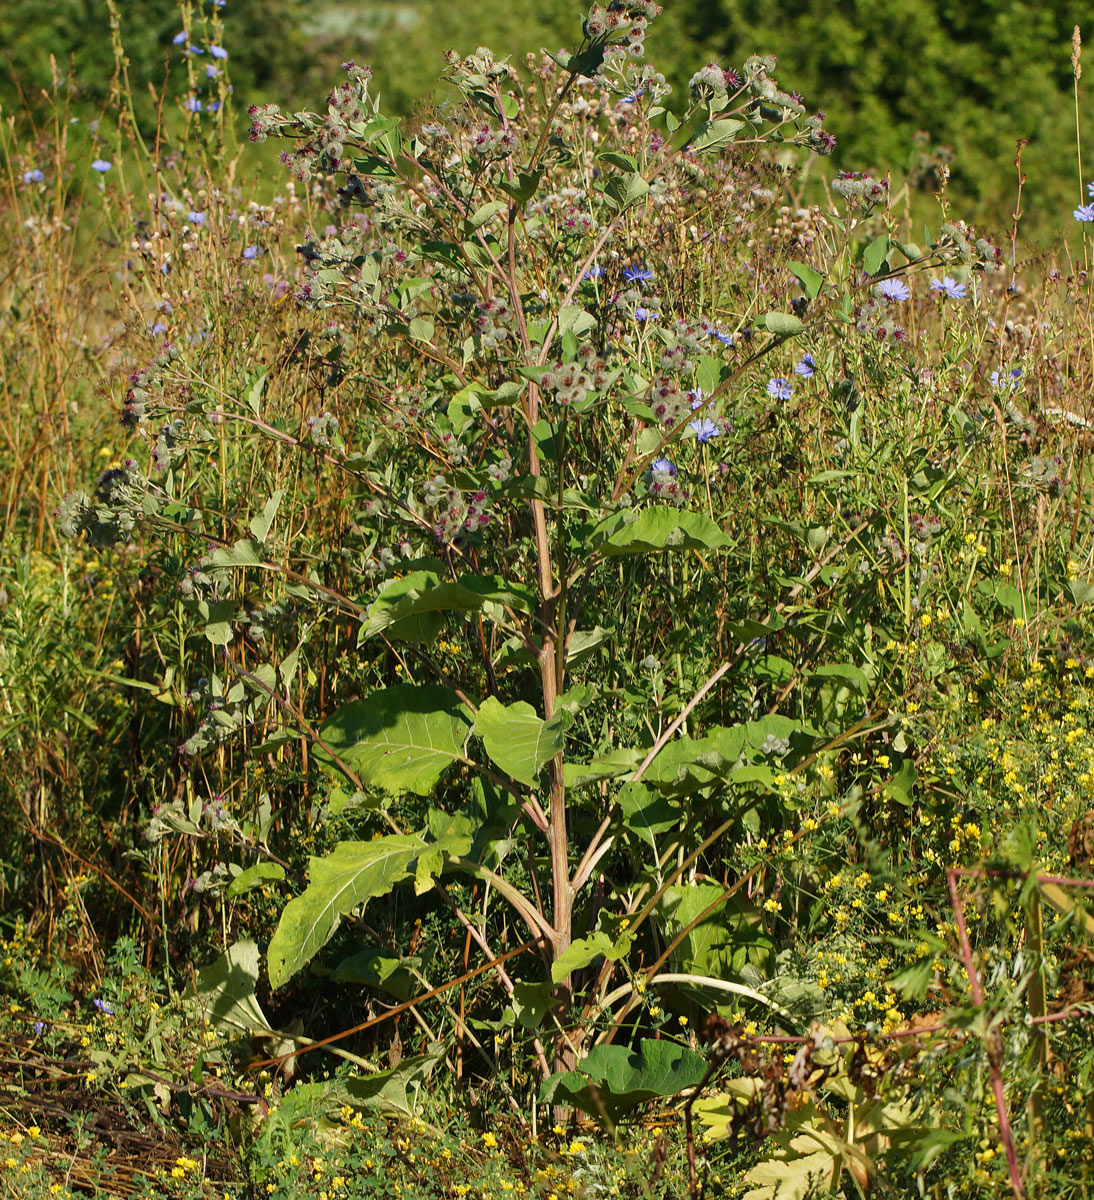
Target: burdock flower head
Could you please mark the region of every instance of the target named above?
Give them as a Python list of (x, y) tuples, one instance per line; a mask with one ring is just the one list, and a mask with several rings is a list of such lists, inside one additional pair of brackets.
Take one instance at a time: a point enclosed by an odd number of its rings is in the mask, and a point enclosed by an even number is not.
[(712, 61), (694, 74), (689, 81), (689, 88), (692, 99), (698, 103), (708, 103), (713, 100), (725, 98), (729, 90), (736, 91), (741, 87), (741, 79), (734, 70), (725, 70)]

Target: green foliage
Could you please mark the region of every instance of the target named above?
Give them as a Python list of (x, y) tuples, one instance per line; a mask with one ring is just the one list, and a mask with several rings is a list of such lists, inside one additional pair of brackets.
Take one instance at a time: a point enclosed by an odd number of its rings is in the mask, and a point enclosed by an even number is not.
[(665, 1040), (645, 1039), (634, 1049), (610, 1045), (597, 1047), (579, 1063), (577, 1070), (552, 1076), (544, 1082), (539, 1096), (542, 1103), (565, 1103), (574, 1105), (614, 1126), (622, 1116), (644, 1102), (657, 1098), (672, 1098), (689, 1087), (693, 1088), (704, 1079), (707, 1069), (706, 1061), (687, 1047)]
[[(307, 8), (297, 0), (236, 0), (222, 12), (203, 4), (180, 5), (177, 0), (141, 0), (141, 4), (116, 4), (127, 61), (128, 82), (139, 123), (147, 138), (154, 132), (158, 108), (153, 96), (165, 88), (169, 114), (187, 91), (186, 81), (178, 81), (180, 50), (172, 42), (185, 25), (191, 32), (191, 42), (201, 48), (200, 72), (208, 61), (208, 45), (220, 39), (226, 41), (231, 57), (232, 79), (238, 95), (256, 98), (281, 94), (313, 68), (312, 51), (300, 28)], [(75, 81), (73, 100), (76, 114), (91, 119), (119, 91), (111, 33), (112, 22), (109, 0), (27, 0), (0, 10), (0, 46), (4, 47), (0, 78), (0, 102), (8, 116), (43, 115), (40, 93), (53, 91), (60, 82), (62, 94), (70, 67)]]
[[(91, 140), (26, 140), (4, 125), (0, 233), (10, 266), (0, 298), (7, 563), (0, 567), (4, 854), (3, 1032), (19, 1052), (18, 1119), (44, 1115), (41, 1150), (11, 1141), (15, 1168), (44, 1196), (61, 1161), (86, 1191), (111, 1188), (83, 1113), (174, 1139), (146, 1193), (189, 1200), (214, 1182), (267, 1195), (659, 1195), (687, 1190), (684, 1135), (655, 1148), (641, 1122), (697, 1116), (696, 1170), (708, 1194), (999, 1195), (1018, 1166), (1030, 1195), (1083, 1197), (1094, 1056), (1088, 1027), (1094, 626), (1090, 620), (1089, 279), (1010, 263), (945, 210), (921, 230), (876, 177), (834, 178), (824, 206), (799, 211), (791, 167), (825, 145), (825, 132), (754, 56), (741, 86), (698, 61), (688, 98), (607, 40), (644, 41), (644, 23), (606, 36), (592, 11), (582, 37), (522, 72), (484, 51), (450, 62), (441, 104), (400, 125), (357, 67), (325, 113), (256, 111), (257, 135), (288, 134), (299, 186), (272, 194), (250, 154), (221, 160), (216, 122), (169, 125), (158, 148), (126, 143), (112, 171), (87, 177)], [(619, 1147), (570, 1139), (565, 1106), (614, 1128)]]
[[(841, 141), (836, 160), (847, 170), (892, 165), (922, 186), (937, 187), (940, 167), (950, 164), (956, 189), (983, 212), (1001, 219), (1014, 207), (1016, 176), (1012, 165), (1017, 139), (1030, 140), (1022, 162), (1033, 185), (1023, 206), (1040, 220), (1071, 207), (1074, 196), (1074, 99), (1070, 57), (1072, 29), (1088, 20), (1089, 9), (1074, 0), (1030, 4), (1024, 0), (987, 0), (958, 4), (926, 0), (905, 0), (882, 7), (861, 1), (836, 7), (821, 0), (785, 0), (771, 4), (752, 0), (721, 0), (712, 4), (684, 5), (682, 14), (689, 36), (730, 64), (756, 46), (794, 64), (795, 80), (809, 103), (825, 110)], [(1081, 102), (1085, 125), (1094, 118), (1088, 89)]]
[(268, 951), (271, 985), (281, 986), (328, 942), (338, 918), (375, 896), (384, 895), (399, 881), (409, 877), (408, 866), (424, 852), (424, 842), (412, 836), (391, 835), (371, 842), (342, 841), (331, 855), (311, 861), (309, 887), (287, 905)]

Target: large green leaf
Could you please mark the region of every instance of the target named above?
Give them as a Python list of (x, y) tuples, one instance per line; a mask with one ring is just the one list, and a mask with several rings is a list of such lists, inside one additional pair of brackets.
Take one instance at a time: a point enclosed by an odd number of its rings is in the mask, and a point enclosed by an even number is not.
[(644, 782), (669, 795), (687, 794), (720, 780), (741, 783), (770, 781), (769, 759), (782, 757), (794, 736), (815, 737), (815, 731), (803, 723), (779, 714), (770, 714), (757, 720), (730, 727), (713, 727), (700, 739), (678, 737), (664, 746), (642, 777)]
[(639, 837), (652, 848), (656, 850), (656, 840), (659, 835), (679, 826), (683, 820), (682, 810), (667, 798), (641, 783), (627, 783), (620, 789), (617, 799), (622, 816), (624, 826)]
[(720, 884), (695, 882), (684, 888), (673, 887), (666, 890), (662, 904), (667, 917), (665, 933), (672, 940), (710, 906), (717, 904), (713, 911), (686, 934), (674, 952), (674, 966), (681, 972), (725, 980), (739, 979), (748, 967), (754, 968), (748, 974), (750, 984), (758, 973), (764, 977), (770, 976), (774, 966), (774, 944), (764, 931), (758, 909), (746, 900), (725, 896), (725, 890)]
[[(419, 966), (421, 960), (413, 957), (405, 959), (392, 954), (377, 946), (369, 946), (342, 960), (330, 973), (330, 977), (336, 981), (354, 984), (363, 984), (371, 988), (384, 990), (391, 993), (400, 1001), (408, 1001), (420, 985), (405, 964)], [(325, 973), (318, 968), (314, 968), (317, 974)]]
[(560, 983), (573, 972), (587, 966), (600, 956), (612, 961), (618, 961), (628, 953), (632, 940), (632, 935), (625, 933), (615, 942), (607, 932), (597, 931), (590, 935), (575, 939), (571, 944), (551, 965), (552, 980), (556, 984)]
[(213, 963), (198, 971), (194, 990), (198, 1003), (211, 1026), (234, 1036), (273, 1032), (272, 1028), (261, 1008), (255, 994), (260, 972), (260, 950), (252, 940), (242, 940), (233, 944)]
[(547, 722), (539, 718), (530, 704), (520, 702), (507, 706), (490, 696), (477, 711), (475, 731), (483, 740), (487, 752), (493, 762), (508, 775), (527, 786), (533, 786), (542, 767), (563, 749), (565, 730), (571, 719), (568, 714), (560, 713)]
[(265, 543), (271, 528), (283, 495), (283, 490), (276, 490), (264, 507), (262, 513), (252, 518), (248, 525), (254, 537), (259, 544)]
[(437, 624), (411, 620), (447, 611), (476, 612), (491, 604), (532, 612), (535, 606), (535, 595), (528, 589), (493, 576), (466, 575), (455, 581), (443, 581), (436, 570), (423, 568), (387, 584), (370, 607), (368, 619), (361, 629), (359, 642), (384, 631), (389, 638), (411, 641), (430, 641), (437, 631)]
[(791, 1153), (786, 1156), (766, 1159), (750, 1170), (745, 1177), (748, 1183), (754, 1185), (745, 1195), (744, 1200), (803, 1200), (807, 1197), (830, 1193), (830, 1185), (840, 1161), (838, 1155), (826, 1149), (800, 1153)]
[(768, 312), (764, 318), (764, 323), (767, 329), (775, 334), (786, 335), (791, 335), (801, 332), (804, 328), (803, 322), (793, 314), (780, 312)]
[(886, 260), (890, 247), (890, 242), (887, 235), (881, 235), (869, 243), (864, 252), (863, 259), (863, 270), (870, 275), (879, 275), (884, 269)]
[(665, 506), (646, 508), (632, 519), (627, 519), (631, 514), (620, 514), (598, 531), (599, 548), (607, 557), (668, 550), (719, 549), (731, 543), (714, 521), (700, 513), (688, 512)]
[(474, 831), (471, 821), (462, 813), (449, 814), (439, 809), (429, 809), (427, 827), (431, 839), (418, 860), (415, 873), (415, 893), (420, 895), (427, 891), (441, 872), (448, 857), (462, 857), (470, 852), (474, 838)]
[(562, 334), (572, 330), (577, 336), (596, 326), (596, 317), (582, 307), (574, 305), (568, 305), (561, 308), (558, 315), (558, 333)]
[(601, 189), (604, 197), (617, 212), (621, 212), (643, 199), (649, 192), (649, 184), (638, 172), (631, 172), (626, 174), (610, 176)]
[(722, 118), (702, 122), (690, 141), (690, 149), (697, 151), (706, 151), (721, 147), (732, 141), (734, 137), (745, 125), (744, 121), (727, 118)]
[(810, 299), (814, 299), (819, 294), (824, 282), (824, 277), (810, 266), (800, 262), (792, 261), (787, 264), (790, 272), (798, 278)]
[(285, 878), (285, 869), (277, 863), (261, 862), (244, 870), (233, 879), (226, 890), (227, 898), (235, 898), (255, 888), (269, 883), (278, 882)]
[(344, 1108), (377, 1110), (406, 1118), (417, 1114), (422, 1086), (444, 1054), (443, 1045), (432, 1044), (426, 1054), (405, 1058), (394, 1068), (366, 1076), (348, 1076), (297, 1084), (286, 1092), (280, 1103), (271, 1113), (271, 1121), (275, 1126), (296, 1127), (306, 1124), (310, 1131), (320, 1135), (343, 1130), (339, 1112)]
[[(322, 740), (369, 784), (393, 793), (408, 791), (428, 795), (448, 766), (462, 756), (470, 730), (470, 719), (456, 694), (440, 686), (399, 685), (346, 705), (335, 712), (321, 728)], [(318, 746), (317, 757), (330, 759)]]
[(349, 841), (340, 843), (329, 856), (310, 859), (308, 888), (286, 905), (268, 950), (268, 966), (271, 985), (278, 988), (315, 955), (330, 938), (340, 917), (368, 900), (385, 894), (409, 875), (408, 867), (426, 848), (425, 843), (415, 835), (391, 835), (367, 842)]
[(668, 1040), (643, 1039), (637, 1050), (615, 1045), (597, 1046), (575, 1071), (553, 1075), (542, 1083), (540, 1103), (569, 1103), (613, 1125), (622, 1115), (646, 1101), (658, 1097), (672, 1097), (684, 1089), (695, 1086), (704, 1078), (707, 1068), (705, 1059), (687, 1047)]
[(553, 987), (550, 983), (544, 982), (528, 983), (514, 980), (514, 987), (509, 1006), (505, 1011), (505, 1020), (512, 1020), (526, 1029), (539, 1029), (554, 1004)]
[(563, 771), (564, 779), (567, 789), (582, 787), (608, 779), (631, 773), (635, 770), (645, 756), (646, 752), (636, 748), (617, 748), (606, 755), (594, 759), (588, 763), (564, 762)]
[(663, 747), (643, 776), (643, 781), (664, 791), (686, 793), (728, 776), (740, 759), (746, 744), (746, 728), (740, 725), (731, 727), (714, 727), (701, 739), (686, 737), (677, 738)]

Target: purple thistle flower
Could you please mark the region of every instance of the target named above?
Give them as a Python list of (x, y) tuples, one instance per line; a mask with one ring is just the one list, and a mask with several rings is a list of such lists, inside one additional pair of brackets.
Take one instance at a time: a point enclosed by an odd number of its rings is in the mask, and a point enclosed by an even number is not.
[(793, 394), (793, 389), (790, 383), (787, 379), (780, 377), (774, 377), (768, 380), (767, 389), (768, 394), (775, 398), (783, 400), (789, 400)]
[(699, 443), (705, 444), (714, 438), (720, 435), (721, 430), (717, 424), (709, 418), (702, 418), (689, 423), (688, 428), (694, 432)]
[(892, 278), (883, 280), (877, 285), (877, 293), (887, 301), (895, 302), (907, 300), (911, 297), (911, 292), (906, 283), (899, 279)]
[(1094, 221), (1094, 203), (1082, 205), (1075, 209), (1073, 213), (1074, 219), (1081, 222), (1089, 222)]
[(945, 275), (942, 280), (931, 280), (930, 285), (930, 290), (943, 292), (946, 297), (956, 299), (963, 299), (966, 294), (966, 285), (958, 282), (949, 275)]
[(112, 165), (109, 161), (98, 159), (94, 159), (90, 165), (91, 169), (101, 174), (104, 174), (110, 170)]
[(806, 352), (795, 366), (795, 373), (806, 378), (812, 377), (815, 371), (815, 362), (811, 354)]
[(654, 279), (654, 272), (650, 269), (634, 266), (625, 269), (623, 273), (623, 278), (628, 282), (646, 282)]

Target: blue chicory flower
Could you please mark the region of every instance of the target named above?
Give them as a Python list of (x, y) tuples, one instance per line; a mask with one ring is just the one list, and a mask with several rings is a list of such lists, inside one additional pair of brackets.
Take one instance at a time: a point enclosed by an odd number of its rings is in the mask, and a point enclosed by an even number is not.
[(598, 264), (593, 264), (589, 269), (585, 271), (582, 277), (583, 280), (588, 280), (601, 278), (605, 273), (604, 268)]
[(768, 394), (775, 398), (783, 400), (789, 400), (793, 394), (793, 389), (790, 383), (787, 379), (779, 377), (774, 377), (768, 380), (767, 389)]
[(899, 279), (884, 279), (877, 286), (877, 293), (887, 301), (903, 301), (910, 298), (911, 292), (906, 283)]
[(650, 314), (649, 309), (638, 305), (635, 310), (635, 319), (639, 322), (646, 322), (649, 318)]
[(991, 371), (990, 381), (993, 387), (999, 390), (1016, 390), (1019, 385), (1023, 372), (1021, 368), (1014, 368), (1008, 373), (998, 370)]
[(187, 41), (187, 35), (185, 30), (182, 30), (175, 35), (172, 40), (174, 45), (180, 45)]
[(654, 272), (650, 269), (634, 266), (625, 269), (623, 273), (624, 280), (631, 282), (646, 282), (654, 279)]
[(720, 435), (721, 430), (717, 424), (709, 418), (702, 418), (689, 423), (688, 428), (694, 432), (698, 442), (705, 444), (714, 438)]
[(257, 245), (246, 246), (243, 252), (243, 257), (250, 260), (255, 258), (259, 255), (260, 251)]
[(189, 211), (186, 215), (188, 221), (192, 224), (200, 226), (204, 225), (206, 219), (206, 215), (204, 212), (194, 211)]
[(106, 1015), (114, 1015), (114, 1008), (109, 1002), (101, 998), (95, 998), (92, 1003), (96, 1009)]
[(161, 321), (157, 321), (149, 325), (149, 331), (154, 335), (165, 333), (167, 331), (167, 327), (165, 323)]
[(48, 1031), (49, 1025), (47, 1022), (40, 1020), (34, 1023), (33, 1029), (34, 1035), (37, 1037)]
[(949, 275), (945, 275), (942, 280), (931, 280), (930, 285), (930, 290), (943, 292), (946, 297), (956, 299), (964, 298), (966, 294), (966, 285), (959, 282)]
[(94, 159), (90, 165), (91, 169), (101, 174), (104, 174), (110, 170), (113, 165), (108, 161), (100, 159)]
[(1094, 203), (1082, 205), (1075, 209), (1073, 215), (1075, 220), (1082, 222), (1089, 222), (1094, 221)]
[(735, 338), (730, 334), (725, 333), (711, 326), (709, 331), (711, 336), (717, 339), (724, 345), (731, 347), (735, 345)]
[(219, 59), (227, 59), (229, 56), (228, 52), (219, 45), (210, 45), (209, 50), (212, 57)]
[(676, 466), (668, 459), (664, 457), (659, 457), (652, 462), (650, 468), (651, 472), (658, 473), (666, 473), (670, 475), (675, 476), (677, 472)]
[(185, 108), (192, 113), (200, 113), (203, 108), (201, 100), (194, 96), (189, 96), (185, 102)]
[(1088, 195), (1094, 200), (1094, 182), (1092, 182), (1087, 185), (1088, 187)]
[(807, 352), (803, 354), (802, 358), (795, 365), (795, 373), (806, 378), (811, 378), (815, 371), (815, 362), (811, 354)]
[(221, 74), (221, 69), (211, 63), (206, 65), (205, 73), (206, 77), (211, 79), (219, 77)]
[(41, 169), (35, 168), (25, 172), (23, 176), (24, 184), (39, 183), (44, 180), (44, 174)]

